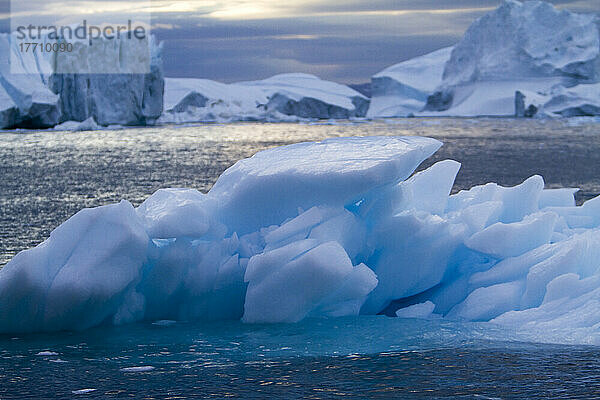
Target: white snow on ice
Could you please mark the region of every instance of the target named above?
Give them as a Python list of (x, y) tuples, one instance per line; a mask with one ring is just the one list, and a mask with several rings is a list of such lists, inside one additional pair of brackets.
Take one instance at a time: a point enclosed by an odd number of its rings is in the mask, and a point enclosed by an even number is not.
[(96, 391), (97, 391), (97, 389), (91, 388), (87, 388), (85, 389), (73, 390), (72, 393), (78, 395), (83, 394), (87, 394), (92, 393)]
[(135, 366), (133, 367), (129, 367), (121, 368), (120, 371), (123, 372), (148, 372), (153, 370), (156, 368), (153, 366)]
[(58, 353), (51, 351), (42, 351), (35, 354), (38, 356), (54, 356), (58, 355)]

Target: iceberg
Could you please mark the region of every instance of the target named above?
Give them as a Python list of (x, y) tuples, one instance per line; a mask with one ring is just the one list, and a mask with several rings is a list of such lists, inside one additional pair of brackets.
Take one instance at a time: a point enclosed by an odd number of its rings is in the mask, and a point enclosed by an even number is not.
[(580, 14), (558, 9), (548, 2), (505, 0), (500, 7), (475, 21), (456, 45), (393, 66), (373, 76), (373, 97), (368, 115), (373, 118), (403, 116), (514, 116), (521, 117), (598, 115), (598, 97), (594, 85), (600, 81), (600, 21), (595, 14)]
[(415, 114), (421, 116), (457, 116), (466, 117), (489, 116), (526, 116), (520, 115), (516, 101), (517, 92), (545, 91), (561, 85), (563, 79), (557, 78), (529, 78), (529, 79), (505, 81), (486, 81), (470, 83), (459, 85), (449, 90), (438, 91), (430, 96), (426, 107), (422, 112)]
[(18, 107), (11, 97), (6, 91), (3, 86), (0, 86), (0, 129), (8, 128), (17, 125), (17, 121), (19, 121), (19, 117), (20, 113)]
[[(161, 115), (163, 110), (164, 80), (161, 53), (163, 48), (156, 41), (155, 36), (150, 36), (147, 40), (141, 41), (122, 38), (108, 39), (102, 38), (93, 43), (94, 51), (88, 50), (93, 45), (78, 41), (78, 52), (72, 56), (66, 53), (57, 59), (53, 72), (49, 77), (48, 86), (55, 93), (60, 96), (61, 122), (72, 121), (82, 122), (92, 118), (98, 124), (103, 126), (114, 125), (153, 125)], [(149, 73), (133, 73), (136, 69), (136, 64), (141, 69), (144, 62), (149, 62)], [(71, 71), (75, 63), (80, 64), (74, 72), (64, 73), (60, 71)], [(148, 53), (149, 60), (145, 60), (140, 54)], [(85, 71), (102, 71), (92, 73)]]
[(429, 318), (488, 322), (542, 337), (550, 329), (583, 343), (596, 342), (600, 334), (598, 299), (600, 286), (600, 196), (576, 206), (573, 188), (545, 189), (543, 178), (536, 175), (511, 188), (490, 183), (450, 194), (461, 163), (446, 159), (415, 173), (419, 165), (439, 149), (441, 142), (425, 137), (353, 137), (295, 144), (263, 151), (230, 167), (207, 194), (186, 188), (160, 189), (136, 208), (126, 202), (80, 211), (53, 231), (45, 242), (14, 257), (0, 272), (0, 332), (78, 330), (104, 324), (122, 324), (137, 321), (165, 321), (234, 319), (250, 323), (293, 323), (308, 317), (333, 317), (383, 313), (404, 318)]
[(159, 122), (164, 123), (215, 122), (243, 120), (259, 120), (263, 118), (264, 106), (267, 102), (267, 96), (258, 89), (250, 87), (244, 87), (234, 84), (226, 84), (206, 79), (184, 78), (165, 78), (164, 112)]
[(579, 84), (594, 83), (600, 81), (600, 36), (598, 18), (593, 14), (579, 14), (557, 9), (549, 3), (538, 1), (521, 2), (508, 0), (499, 8), (474, 22), (468, 29), (461, 41), (455, 46), (444, 70), (442, 83), (428, 99), (424, 112), (437, 112), (441, 115), (521, 115), (520, 109), (515, 110), (515, 91), (547, 91), (555, 87), (571, 87)]
[(370, 101), (363, 95), (344, 85), (322, 80), (313, 75), (296, 73), (297, 74), (280, 74), (264, 80), (226, 84), (205, 79), (166, 78), (164, 112), (161, 122), (166, 123), (252, 121), (293, 121), (305, 119), (345, 119), (365, 116)]
[[(164, 84), (160, 47), (152, 35), (146, 42), (131, 44), (125, 39), (99, 39), (93, 43), (95, 51), (89, 51), (92, 45), (82, 41), (75, 43), (78, 50), (71, 55), (64, 53), (52, 59), (48, 52), (22, 52), (18, 46), (19, 42), (14, 34), (0, 34), (0, 129), (17, 127), (34, 129), (49, 128), (65, 122), (84, 122), (91, 119), (93, 123), (105, 126), (116, 124), (123, 125), (147, 125), (155, 123), (162, 113)], [(150, 73), (130, 73), (140, 61), (139, 53), (149, 52)], [(89, 65), (93, 65), (104, 73), (88, 73)], [(94, 128), (90, 122), (86, 122), (85, 128)], [(82, 71), (64, 73), (63, 70)], [(44, 43), (52, 43), (46, 38)]]
[[(39, 69), (40, 64), (46, 61), (37, 53), (23, 53), (16, 48), (14, 37), (8, 34), (0, 34), (0, 129), (16, 127), (33, 128), (46, 128), (54, 126), (59, 122), (60, 116), (59, 96), (50, 91), (47, 85), (47, 79)], [(13, 65), (11, 70), (11, 55), (20, 62), (16, 65)], [(12, 73), (13, 69), (19, 73)]]
[(597, 17), (593, 14), (579, 14), (557, 9), (549, 3), (541, 1), (520, 2), (512, 0), (507, 0), (499, 8), (479, 19), (470, 26), (462, 39), (455, 47), (444, 71), (444, 84), (449, 86), (478, 81), (494, 80), (503, 76), (507, 79), (538, 77), (562, 77), (591, 82), (600, 78), (597, 65), (600, 55)]
[(267, 95), (269, 100), (265, 106), (266, 112), (277, 112), (285, 115), (303, 118), (324, 119), (346, 119), (354, 117), (365, 117), (370, 101), (364, 96), (348, 86), (329, 81), (322, 80), (313, 75), (300, 73), (289, 73), (277, 75), (267, 79), (259, 81), (241, 82), (240, 85), (258, 88)]
[(515, 102), (516, 116), (523, 117), (543, 116), (560, 117), (595, 116), (600, 115), (600, 83), (592, 84), (580, 84), (576, 86), (568, 88), (561, 86), (554, 87), (547, 91), (517, 91), (515, 94)]
[(367, 116), (371, 118), (394, 117), (405, 117), (418, 112), (424, 108), (428, 98), (442, 82), (442, 77), (446, 63), (450, 57), (453, 47), (447, 47), (428, 54), (391, 66), (373, 76), (371, 82), (372, 97)]

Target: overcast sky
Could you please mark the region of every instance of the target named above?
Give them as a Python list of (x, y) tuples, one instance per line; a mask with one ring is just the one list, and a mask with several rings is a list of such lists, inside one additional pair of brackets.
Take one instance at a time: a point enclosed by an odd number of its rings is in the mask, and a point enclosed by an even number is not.
[[(477, 18), (501, 4), (501, 0), (342, 0), (332, 1), (310, 0), (151, 0), (153, 32), (164, 42), (164, 59), (166, 75), (172, 77), (200, 77), (229, 82), (265, 78), (274, 74), (286, 72), (303, 72), (312, 73), (324, 78), (346, 83), (367, 82), (373, 74), (390, 65), (456, 43), (469, 25)], [(71, 10), (69, 14), (97, 13), (109, 10), (117, 13), (130, 12), (141, 0), (14, 0), (22, 8), (23, 3), (39, 14), (49, 14), (59, 10)], [(550, 1), (561, 8), (567, 8), (575, 11), (600, 13), (600, 0)], [(0, 0), (1, 11), (0, 28), (7, 30), (10, 24), (8, 0)], [(77, 3), (76, 12), (72, 12), (73, 2)]]

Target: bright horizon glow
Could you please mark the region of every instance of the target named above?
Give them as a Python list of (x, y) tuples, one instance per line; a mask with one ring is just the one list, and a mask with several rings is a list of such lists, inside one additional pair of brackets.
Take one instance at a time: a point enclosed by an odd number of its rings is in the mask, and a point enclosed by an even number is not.
[[(189, 13), (191, 17), (213, 18), (220, 20), (238, 20), (332, 16), (350, 16), (373, 15), (392, 16), (416, 14), (445, 14), (491, 10), (495, 7), (473, 7), (401, 9), (384, 9), (344, 10), (327, 10), (328, 7), (323, 5), (323, 1), (311, 0), (302, 0), (290, 1), (283, 4), (278, 0), (262, 0), (258, 1), (244, 0), (195, 0), (185, 1), (163, 0), (152, 0), (150, 7), (136, 7), (136, 0), (124, 1), (64, 0), (49, 1), (39, 0), (28, 0), (27, 7), (20, 5), (20, 12), (11, 14), (3, 13), (0, 17), (6, 18), (12, 15), (14, 17), (57, 16), (56, 10), (68, 10), (71, 17), (103, 14), (126, 13), (133, 14), (137, 13), (168, 14)], [(346, 1), (336, 3), (336, 8), (340, 8), (344, 3), (348, 3), (348, 8), (352, 8), (354, 1)], [(27, 8), (30, 11), (21, 11)]]

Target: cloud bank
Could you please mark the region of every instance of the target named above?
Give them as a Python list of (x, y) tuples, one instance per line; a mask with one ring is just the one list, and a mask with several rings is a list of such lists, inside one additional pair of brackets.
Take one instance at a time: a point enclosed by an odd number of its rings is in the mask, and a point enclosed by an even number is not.
[[(292, 72), (312, 73), (327, 79), (349, 83), (367, 82), (371, 75), (390, 65), (455, 43), (474, 20), (500, 4), (501, 0), (460, 0), (449, 2), (430, 0), (345, 0), (334, 2), (319, 0), (292, 0), (285, 2), (278, 0), (152, 0), (150, 9), (138, 0), (111, 1), (101, 0), (28, 0), (32, 18), (48, 18), (59, 10), (73, 18), (103, 14), (108, 18), (115, 13), (151, 12), (154, 32), (164, 42), (165, 68), (167, 76), (180, 77), (200, 77), (229, 82), (264, 78), (277, 73)], [(556, 6), (576, 11), (600, 13), (600, 3), (596, 0), (552, 1)], [(8, 0), (0, 0), (0, 29), (8, 30), (10, 26)]]

